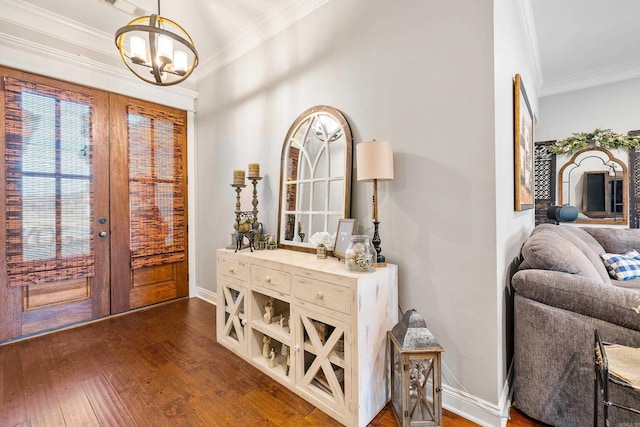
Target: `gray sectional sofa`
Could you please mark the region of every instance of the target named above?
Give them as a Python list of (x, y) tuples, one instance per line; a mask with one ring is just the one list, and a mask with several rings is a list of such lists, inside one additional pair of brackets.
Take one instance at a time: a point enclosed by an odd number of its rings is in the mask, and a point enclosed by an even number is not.
[[(513, 401), (515, 406), (534, 419), (556, 426), (581, 427), (593, 425), (594, 330), (598, 328), (603, 340), (628, 346), (640, 347), (640, 315), (632, 309), (640, 304), (640, 279), (620, 281), (611, 278), (600, 256), (604, 253), (624, 254), (629, 249), (640, 249), (640, 229), (582, 228), (570, 225), (541, 224), (534, 229), (522, 248), (522, 263), (512, 279), (514, 293), (514, 360)], [(640, 409), (640, 392), (615, 385), (612, 389), (612, 400)], [(640, 416), (614, 408), (611, 414), (612, 426), (640, 425)]]

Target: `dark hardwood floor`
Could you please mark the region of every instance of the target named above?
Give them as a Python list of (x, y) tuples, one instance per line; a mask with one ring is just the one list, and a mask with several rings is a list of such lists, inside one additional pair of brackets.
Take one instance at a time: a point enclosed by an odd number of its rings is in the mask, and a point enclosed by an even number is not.
[[(0, 426), (242, 426), (340, 426), (337, 422), (216, 343), (215, 334), (215, 306), (194, 298), (184, 299), (69, 329), (0, 346)], [(512, 409), (508, 427), (542, 426)], [(396, 426), (393, 416), (388, 406), (371, 422), (370, 426)], [(477, 425), (445, 410), (443, 421), (444, 427)]]

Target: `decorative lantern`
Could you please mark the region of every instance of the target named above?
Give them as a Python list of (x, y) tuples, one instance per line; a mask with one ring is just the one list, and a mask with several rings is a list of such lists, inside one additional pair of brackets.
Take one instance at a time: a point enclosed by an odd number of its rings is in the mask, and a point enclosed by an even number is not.
[(388, 334), (390, 342), (391, 382), (391, 398), (393, 411), (397, 421), (402, 426), (442, 426), (441, 367), (441, 354), (444, 350), (426, 327), (425, 319), (413, 309), (406, 312), (401, 320)]

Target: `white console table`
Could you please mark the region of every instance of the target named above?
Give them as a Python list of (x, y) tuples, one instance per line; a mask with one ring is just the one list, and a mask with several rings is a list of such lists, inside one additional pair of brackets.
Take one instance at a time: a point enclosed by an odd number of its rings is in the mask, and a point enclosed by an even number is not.
[[(239, 251), (220, 249), (217, 254), (217, 341), (346, 426), (366, 426), (389, 400), (389, 373), (386, 334), (398, 321), (397, 266), (392, 264), (368, 273), (347, 272), (343, 263), (335, 258), (319, 259), (313, 254), (285, 250)], [(273, 306), (273, 319), (264, 316), (268, 306)]]

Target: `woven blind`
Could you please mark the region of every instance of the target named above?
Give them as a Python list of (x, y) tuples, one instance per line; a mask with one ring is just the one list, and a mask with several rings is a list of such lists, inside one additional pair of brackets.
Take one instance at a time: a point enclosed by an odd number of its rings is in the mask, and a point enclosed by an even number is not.
[(128, 117), (130, 217), (130, 244), (132, 269), (183, 261), (185, 257), (185, 205), (183, 163), (184, 120), (183, 116), (130, 104), (128, 104)]
[(41, 84), (22, 81), (9, 77), (4, 77), (6, 128), (5, 133), (7, 263), (8, 286), (22, 286), (75, 278), (94, 276), (94, 264), (92, 218), (93, 188), (92, 181), (92, 113), (93, 97)]

